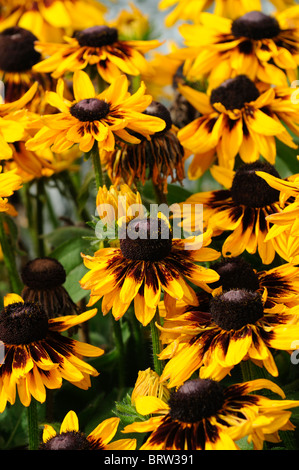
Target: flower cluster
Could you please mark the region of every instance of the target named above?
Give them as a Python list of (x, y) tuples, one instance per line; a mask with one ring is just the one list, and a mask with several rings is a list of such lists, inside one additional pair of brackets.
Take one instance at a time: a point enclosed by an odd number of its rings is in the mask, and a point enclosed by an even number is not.
[[(157, 0), (156, 13), (164, 12), (165, 40), (155, 37), (154, 20), (133, 4), (111, 20), (112, 9), (95, 0), (0, 0), (0, 181), (0, 292), (0, 449), (53, 450), (166, 451), (298, 449), (298, 416), (290, 410), (299, 407), (298, 381), (299, 315), (299, 120), (297, 92), (299, 81), (299, 7), (294, 0), (273, 0), (268, 2), (235, 0)], [(179, 34), (181, 45), (172, 42), (172, 30)], [(25, 408), (28, 418), (25, 425), (21, 415)]]

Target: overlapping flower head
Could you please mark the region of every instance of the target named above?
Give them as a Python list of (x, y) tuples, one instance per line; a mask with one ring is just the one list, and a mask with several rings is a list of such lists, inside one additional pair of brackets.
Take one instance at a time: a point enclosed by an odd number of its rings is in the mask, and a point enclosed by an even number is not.
[(270, 85), (288, 86), (288, 80), (291, 82), (296, 79), (299, 56), (299, 7), (295, 6), (281, 12), (267, 15), (260, 11), (251, 11), (233, 20), (226, 17), (219, 17), (209, 13), (203, 13), (199, 18), (199, 24), (181, 25), (180, 30), (187, 48), (179, 50), (175, 55), (188, 60), (188, 68), (186, 72), (189, 82), (202, 75), (208, 79), (210, 89), (217, 87), (225, 80), (244, 73), (253, 81), (257, 80)]
[[(261, 10), (262, 5), (260, 0), (253, 0), (249, 1), (245, 0), (185, 0), (161, 0), (158, 7), (163, 10), (173, 7), (175, 8), (167, 15), (165, 22), (168, 27), (173, 25), (180, 20), (190, 20), (194, 22), (198, 18), (200, 13), (213, 5), (213, 14), (230, 18), (235, 18), (253, 10)], [(269, 0), (277, 9), (282, 10), (295, 4), (295, 0)]]
[(18, 26), (27, 29), (37, 36), (38, 40), (53, 41), (60, 41), (65, 34), (71, 35), (74, 31), (92, 26), (97, 22), (101, 23), (104, 19), (104, 15), (106, 12), (106, 7), (97, 1), (91, 0), (77, 0), (70, 2), (63, 0), (57, 0), (50, 2), (43, 0), (38, 0), (34, 2), (30, 0), (12, 0), (14, 1), (1, 0), (1, 12), (2, 16), (1, 29), (14, 26)]

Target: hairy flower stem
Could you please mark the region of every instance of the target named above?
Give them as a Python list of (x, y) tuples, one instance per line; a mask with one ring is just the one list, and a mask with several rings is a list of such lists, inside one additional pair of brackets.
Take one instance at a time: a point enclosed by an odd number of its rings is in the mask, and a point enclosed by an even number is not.
[(37, 405), (36, 401), (32, 398), (29, 406), (27, 411), (28, 413), (28, 424), (29, 446), (29, 450), (37, 450), (39, 446), (38, 420)]
[(151, 321), (150, 324), (151, 333), (151, 337), (153, 352), (154, 371), (160, 376), (162, 374), (163, 370), (163, 361), (159, 360), (158, 356), (161, 352), (162, 348), (161, 349), (161, 344), (159, 336), (159, 331), (156, 325), (156, 323), (160, 324), (160, 318), (158, 314), (157, 312), (155, 316)]
[(0, 244), (2, 249), (4, 261), (6, 267), (8, 272), (11, 287), (14, 293), (19, 294), (21, 293), (23, 287), (17, 268), (16, 261), (14, 255), (13, 248), (10, 243), (7, 235), (5, 231), (3, 215), (0, 213)]
[(103, 186), (103, 175), (101, 162), (98, 145), (96, 141), (91, 151), (91, 155), (94, 169), (96, 185), (96, 189), (98, 190), (98, 188)]

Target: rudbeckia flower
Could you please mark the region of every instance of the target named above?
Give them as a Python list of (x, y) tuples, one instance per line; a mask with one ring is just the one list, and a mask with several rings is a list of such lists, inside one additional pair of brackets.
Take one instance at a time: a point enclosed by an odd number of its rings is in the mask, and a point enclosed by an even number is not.
[(167, 186), (169, 181), (174, 182), (181, 182), (184, 178), (184, 162), (187, 156), (177, 136), (177, 128), (173, 126), (171, 116), (169, 111), (163, 104), (154, 100), (143, 113), (158, 117), (166, 122), (164, 130), (153, 134), (150, 141), (144, 137), (139, 144), (128, 144), (121, 142), (113, 152), (102, 152), (101, 157), (111, 180), (115, 185), (125, 181), (129, 186), (138, 182), (145, 184), (146, 180), (151, 180), (162, 192), (167, 193)]
[(64, 268), (60, 262), (53, 258), (46, 257), (42, 258), (36, 258), (27, 262), (21, 271), (21, 276), (24, 286), (21, 295), (24, 301), (28, 302), (37, 303), (42, 306), (49, 318), (54, 318), (58, 316), (73, 315), (78, 313), (78, 306), (74, 303), (63, 285), (66, 280), (66, 273)]
[(1, 52), (0, 59), (0, 80), (2, 80), (5, 88), (5, 102), (11, 102), (22, 97), (31, 87), (36, 81), (38, 84), (38, 90), (34, 97), (29, 104), (30, 111), (37, 112), (44, 112), (44, 99), (45, 91), (54, 88), (54, 80), (48, 75), (34, 72), (32, 68), (40, 59), (41, 55), (35, 49), (34, 44), (37, 39), (36, 36), (29, 31), (17, 26), (6, 29), (0, 33), (0, 48)]
[(247, 360), (251, 361), (260, 367), (264, 367), (273, 376), (278, 376), (278, 370), (273, 355), (273, 350), (288, 351), (295, 349), (299, 331), (298, 316), (298, 306), (287, 308), (281, 303), (267, 303), (267, 292), (253, 291), (246, 288), (231, 288), (209, 297), (198, 296), (199, 306), (186, 306), (181, 315), (176, 315), (165, 319), (163, 326), (159, 326), (162, 332), (161, 340), (166, 346), (160, 354), (159, 359), (168, 361), (164, 368), (161, 379), (168, 382), (169, 387), (179, 386), (197, 370), (201, 378), (212, 378), (216, 380), (221, 380), (229, 374), (234, 367)]
[[(162, 10), (175, 6), (172, 12), (167, 15), (165, 22), (167, 26), (172, 26), (179, 20), (190, 20), (194, 22), (198, 22), (202, 11), (207, 9), (214, 4), (214, 15), (217, 15), (230, 18), (235, 18), (248, 12), (254, 10), (261, 10), (261, 0), (215, 0), (215, 2), (212, 0), (161, 0), (158, 7)], [(271, 2), (277, 9), (282, 10), (295, 4), (295, 0), (270, 0)]]
[(97, 376), (98, 372), (89, 364), (82, 359), (82, 357), (99, 357), (105, 352), (100, 348), (72, 339), (60, 334), (68, 329), (87, 321), (97, 313), (97, 308), (78, 315), (71, 315), (50, 319), (39, 304), (25, 301), (17, 294), (8, 294), (4, 300), (4, 308), (0, 315), (0, 339), (5, 347), (4, 361), (0, 366), (0, 412), (4, 412), (7, 402), (14, 405), (17, 391), (21, 403), (26, 407), (30, 405), (32, 397), (43, 404), (46, 398), (46, 389), (57, 389), (61, 387), (63, 378), (81, 389), (87, 389), (90, 385), (90, 376)]
[(64, 80), (59, 79), (56, 92), (47, 92), (47, 101), (54, 107), (59, 109), (60, 113), (41, 116), (44, 126), (30, 139), (26, 143), (27, 148), (34, 151), (45, 150), (49, 147), (55, 152), (59, 153), (68, 150), (75, 144), (79, 144), (79, 149), (83, 152), (89, 152), (96, 141), (99, 148), (109, 151), (115, 148), (115, 136), (127, 142), (136, 143), (141, 141), (132, 134), (137, 133), (147, 136), (161, 130), (165, 127), (165, 122), (158, 118), (144, 114), (143, 112), (153, 99), (150, 95), (145, 95), (145, 87), (143, 83), (135, 94), (131, 95), (128, 91), (129, 82), (125, 75), (121, 75), (106, 89), (98, 95), (90, 78), (84, 71), (76, 71), (73, 78), (74, 101), (70, 101), (64, 98)]
[(60, 431), (58, 434), (51, 425), (44, 425), (43, 436), (43, 442), (40, 446), (39, 450), (44, 450), (48, 451), (53, 450), (110, 450), (135, 450), (136, 446), (136, 439), (121, 439), (113, 441), (112, 440), (116, 433), (119, 425), (120, 419), (115, 417), (106, 419), (101, 423), (92, 431), (88, 435), (80, 430), (78, 417), (74, 411), (69, 411), (63, 420), (60, 427)]
[(26, 126), (28, 122), (28, 114), (26, 109), (24, 109), (26, 106), (32, 99), (36, 93), (38, 84), (36, 82), (21, 98), (9, 103), (3, 103), (0, 97), (0, 147), (1, 159), (10, 159), (13, 154), (13, 150), (9, 144), (22, 140), (25, 135)]
[(289, 419), (291, 415), (290, 408), (298, 407), (298, 401), (283, 399), (271, 399), (252, 392), (263, 389), (270, 390), (285, 399), (285, 394), (277, 385), (270, 381), (262, 379), (233, 385), (225, 387), (221, 384), (211, 379), (194, 379), (186, 382), (171, 394), (168, 403), (155, 397), (137, 397), (136, 402), (137, 412), (143, 415), (154, 414), (151, 418), (142, 422), (136, 422), (125, 427), (124, 432), (151, 433), (139, 450), (177, 450), (181, 451), (208, 450), (240, 450), (236, 441), (248, 435), (248, 441), (253, 443), (255, 450), (262, 450), (264, 441), (268, 439), (272, 442), (279, 442), (278, 430), (293, 430), (294, 428)]
[(171, 230), (164, 218), (145, 217), (132, 219), (128, 224), (123, 226), (123, 234), (119, 239), (120, 248), (104, 248), (97, 251), (94, 256), (83, 255), (84, 263), (89, 270), (80, 281), (81, 288), (91, 291), (90, 296), (89, 306), (93, 305), (102, 298), (102, 311), (105, 316), (112, 308), (112, 313), (115, 319), (119, 320), (125, 313), (133, 300), (136, 318), (145, 326), (153, 319), (163, 290), (165, 295), (164, 302), (168, 305), (179, 299), (189, 299), (192, 304), (197, 302), (195, 292), (185, 279), (198, 286), (208, 289), (207, 283), (216, 281), (219, 276), (212, 270), (196, 264), (198, 262), (218, 259), (220, 254), (215, 250), (207, 247), (211, 241), (211, 232), (206, 232), (196, 240), (192, 236), (192, 242), (188, 239), (173, 239)]
[(161, 42), (154, 40), (143, 41), (139, 40), (119, 40), (118, 29), (104, 25), (91, 27), (79, 32), (75, 33), (74, 37), (65, 37), (65, 44), (46, 43), (36, 42), (36, 49), (44, 55), (49, 57), (42, 61), (34, 67), (35, 71), (46, 73), (51, 73), (53, 78), (60, 78), (67, 72), (72, 72), (85, 69), (90, 65), (95, 66), (98, 73), (106, 82), (110, 83), (122, 73), (135, 76), (148, 72), (149, 64), (144, 55), (148, 51), (161, 45)]
[(292, 126), (291, 130), (299, 133), (297, 106), (291, 101), (291, 94), (295, 91), (288, 89), (269, 88), (261, 93), (253, 82), (246, 75), (240, 75), (234, 78), (226, 80), (218, 87), (212, 90), (210, 94), (203, 93), (186, 86), (179, 85), (179, 90), (202, 115), (178, 131), (178, 137), (182, 145), (194, 154), (189, 169), (188, 175), (190, 179), (197, 179), (208, 169), (217, 156), (219, 166), (233, 169), (238, 154), (244, 163), (256, 162), (262, 156), (271, 164), (275, 164), (276, 154), (276, 138), (291, 148), (297, 148), (289, 132), (283, 124)]
[(14, 208), (8, 203), (8, 197), (12, 195), (16, 191), (22, 187), (23, 182), (20, 176), (16, 175), (16, 170), (11, 170), (4, 173), (2, 172), (2, 168), (0, 165), (0, 212), (6, 212), (10, 214), (14, 214), (15, 212)]
[(1, 23), (1, 29), (17, 25), (21, 27), (29, 30), (36, 35), (39, 40), (50, 41), (60, 41), (65, 34), (72, 35), (76, 30), (86, 28), (94, 25), (103, 23), (106, 9), (99, 1), (91, 0), (55, 0), (51, 1), (43, 0), (37, 0), (33, 2), (30, 0), (2, 0), (1, 3), (3, 7), (1, 12), (3, 16)]
[(131, 396), (131, 403), (134, 405), (138, 397), (143, 396), (151, 396), (156, 397), (166, 402), (170, 396), (170, 391), (167, 387), (165, 383), (161, 383), (159, 375), (154, 371), (149, 368), (138, 372), (138, 376), (133, 389)]
[(269, 16), (259, 11), (251, 11), (233, 21), (227, 18), (216, 16), (206, 12), (200, 16), (200, 25), (181, 25), (180, 31), (185, 41), (186, 48), (182, 49), (174, 55), (179, 58), (189, 59), (187, 75), (189, 81), (193, 81), (203, 75), (208, 79), (209, 87), (214, 88), (218, 86), (225, 80), (241, 74), (247, 75), (251, 80), (278, 86), (286, 86), (297, 78), (297, 69), (299, 62), (299, 6)]
[(277, 253), (285, 259), (285, 246), (287, 242), (287, 234), (282, 232), (278, 237), (269, 240), (265, 240), (272, 224), (266, 218), (270, 215), (281, 212), (279, 200), (279, 192), (267, 184), (261, 177), (256, 175), (255, 171), (262, 171), (279, 177), (277, 170), (271, 165), (258, 161), (250, 164), (245, 164), (235, 171), (213, 166), (211, 172), (213, 176), (225, 189), (203, 192), (192, 195), (185, 202), (190, 205), (190, 213), (185, 212), (186, 218), (190, 217), (192, 225), (193, 216), (192, 211), (192, 204), (203, 204), (203, 212), (204, 224), (212, 230), (215, 236), (229, 232), (222, 246), (222, 253), (224, 257), (232, 257), (239, 256), (245, 251), (251, 254), (258, 253), (264, 265), (270, 264)]

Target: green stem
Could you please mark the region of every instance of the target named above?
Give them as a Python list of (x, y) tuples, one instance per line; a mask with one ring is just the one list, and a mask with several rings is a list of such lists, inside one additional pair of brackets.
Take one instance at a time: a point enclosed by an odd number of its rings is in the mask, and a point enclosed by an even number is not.
[(76, 207), (83, 221), (86, 222), (90, 221), (91, 218), (88, 212), (85, 208), (80, 208), (78, 202), (78, 194), (76, 186), (71, 176), (67, 170), (66, 172), (64, 172), (63, 178), (67, 185), (69, 192)]
[(39, 439), (38, 424), (38, 420), (37, 405), (36, 401), (32, 398), (31, 402), (28, 408), (28, 422), (29, 444), (29, 450), (37, 450), (39, 446)]
[(2, 249), (4, 261), (6, 267), (8, 272), (11, 287), (14, 293), (19, 294), (21, 293), (23, 287), (18, 271), (14, 254), (13, 249), (7, 235), (5, 231), (4, 224), (3, 214), (0, 214), (0, 242)]
[(253, 380), (262, 378), (267, 379), (269, 378), (265, 369), (261, 367), (256, 366), (252, 361), (248, 360), (241, 362), (241, 368), (243, 380), (243, 382), (251, 381)]
[(153, 359), (155, 372), (160, 376), (162, 374), (163, 370), (163, 361), (159, 360), (158, 356), (161, 352), (162, 349), (159, 335), (159, 331), (156, 325), (156, 323), (160, 324), (160, 318), (158, 314), (156, 313), (155, 317), (151, 320), (150, 325), (151, 333), (151, 337), (153, 352)]
[(94, 170), (95, 174), (96, 186), (97, 191), (99, 187), (103, 186), (103, 175), (101, 161), (99, 153), (99, 149), (96, 141), (92, 149), (91, 154)]

